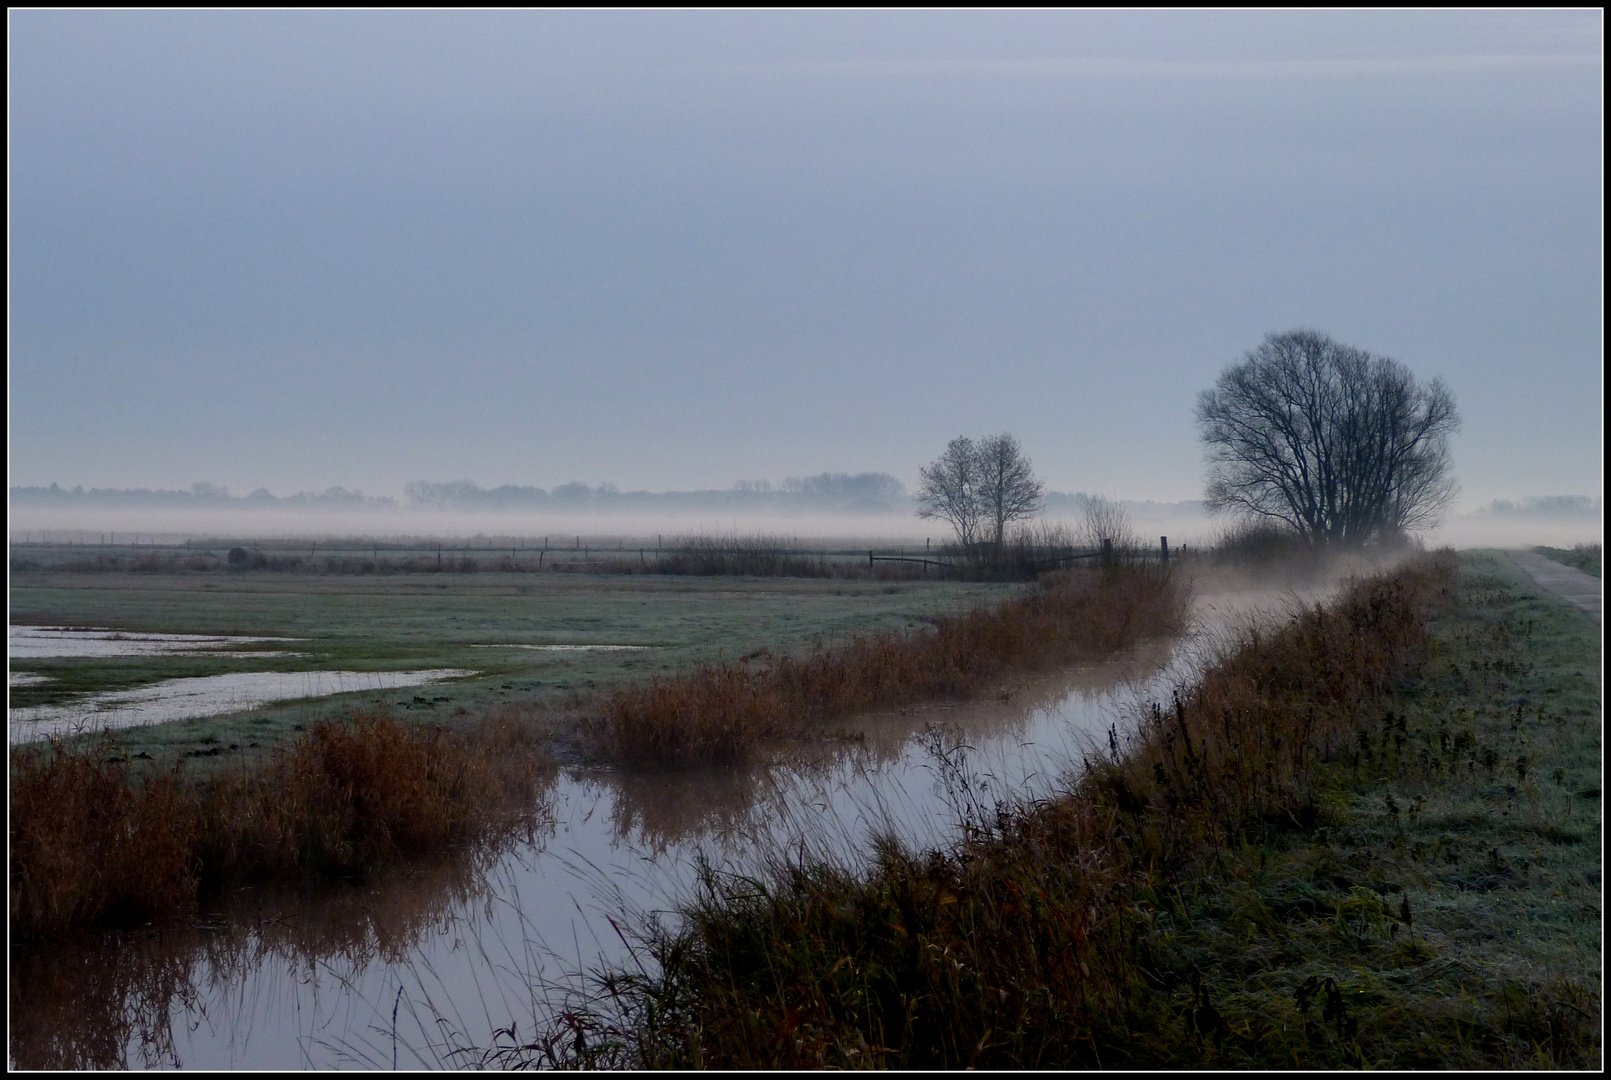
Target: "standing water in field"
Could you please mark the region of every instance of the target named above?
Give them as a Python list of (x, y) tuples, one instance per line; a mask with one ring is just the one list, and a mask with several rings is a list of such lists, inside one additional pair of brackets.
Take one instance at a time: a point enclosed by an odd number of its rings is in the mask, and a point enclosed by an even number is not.
[(652, 919), (669, 920), (705, 862), (721, 872), (755, 875), (779, 857), (804, 851), (855, 866), (882, 835), (916, 847), (944, 844), (958, 837), (961, 823), (1003, 801), (1052, 796), (1078, 773), (1083, 755), (1123, 733), (1132, 703), (1160, 697), (1191, 675), (1203, 648), (1251, 606), (1245, 594), (1233, 605), (1198, 602), (1199, 629), (1180, 643), (1157, 642), (1112, 660), (1007, 683), (982, 700), (858, 716), (827, 728), (819, 740), (781, 748), (769, 762), (743, 769), (667, 772), (579, 771), (560, 776), (550, 792), (550, 825), (513, 851), (464, 853), (346, 887), (298, 893), (242, 894), (198, 925), (177, 930), (124, 933), (90, 944), (12, 950), (10, 1062), (22, 1068), (160, 1067), (213, 1068), (453, 1067), (476, 1063), (480, 1050), (531, 1036), (602, 968), (633, 968), (632, 929)]
[[(424, 685), (477, 674), (469, 669), (425, 669), (409, 671), (312, 670), (291, 672), (243, 672), (163, 680), (143, 687), (82, 695), (65, 704), (8, 708), (8, 741), (12, 745), (108, 729), (120, 729), (247, 710), (270, 702), (320, 697), (356, 691), (387, 690)], [(240, 648), (257, 644), (291, 642), (292, 638), (133, 632), (89, 627), (9, 626), (7, 655), (14, 660), (72, 657), (195, 656), (242, 658), (291, 658), (301, 654)], [(24, 672), (9, 672), (9, 686), (41, 685), (49, 676)]]

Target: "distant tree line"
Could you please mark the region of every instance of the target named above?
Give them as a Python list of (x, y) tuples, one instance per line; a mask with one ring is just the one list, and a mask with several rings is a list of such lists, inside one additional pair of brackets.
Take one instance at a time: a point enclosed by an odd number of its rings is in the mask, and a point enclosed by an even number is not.
[(550, 489), (512, 485), (484, 488), (467, 479), (442, 483), (415, 481), (404, 488), (408, 505), (433, 508), (484, 509), (543, 507), (606, 509), (706, 509), (747, 510), (801, 508), (834, 511), (882, 512), (904, 507), (909, 499), (904, 483), (885, 472), (823, 473), (806, 477), (789, 477), (776, 486), (765, 480), (740, 480), (732, 488), (666, 492), (624, 491), (609, 483), (592, 486), (577, 481)]
[[(92, 504), (173, 508), (394, 508), (508, 510), (536, 508), (567, 509), (726, 510), (749, 511), (800, 509), (861, 512), (910, 511), (916, 500), (900, 480), (886, 472), (853, 473), (823, 473), (780, 481), (740, 480), (730, 489), (662, 492), (622, 491), (615, 485), (573, 482), (551, 488), (517, 485), (482, 487), (470, 480), (435, 482), (419, 480), (406, 485), (403, 500), (388, 496), (373, 496), (341, 487), (278, 497), (262, 487), (244, 496), (231, 494), (225, 487), (203, 482), (178, 490), (65, 487), (59, 485), (10, 487), (12, 504)], [(1077, 492), (1046, 491), (1042, 501), (1046, 514), (1068, 517), (1083, 517), (1095, 496)], [(1202, 508), (1198, 501), (1165, 504), (1133, 503), (1128, 506), (1186, 512)]]
[(1485, 509), (1490, 513), (1502, 516), (1538, 517), (1583, 517), (1598, 516), (1603, 513), (1603, 499), (1578, 495), (1531, 496), (1518, 501), (1506, 500), (1494, 500)]
[(66, 488), (54, 483), (48, 486), (13, 487), (8, 490), (13, 504), (39, 504), (87, 502), (108, 505), (165, 507), (170, 508), (202, 507), (211, 508), (294, 507), (377, 507), (398, 506), (397, 500), (387, 496), (367, 496), (360, 492), (339, 487), (332, 487), (321, 492), (302, 492), (287, 496), (277, 496), (260, 487), (246, 496), (232, 496), (224, 487), (199, 481), (186, 490), (94, 488), (86, 489), (82, 485)]

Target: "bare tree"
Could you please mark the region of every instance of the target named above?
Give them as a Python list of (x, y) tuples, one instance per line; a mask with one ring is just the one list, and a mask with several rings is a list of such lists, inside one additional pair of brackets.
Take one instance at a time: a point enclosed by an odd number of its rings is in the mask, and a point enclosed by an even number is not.
[(980, 499), (986, 524), (993, 528), (993, 541), (997, 551), (1002, 548), (1008, 523), (1030, 517), (1040, 511), (1045, 486), (1034, 475), (1031, 463), (1024, 455), (1016, 439), (1008, 433), (982, 438), (976, 446), (978, 465)]
[(953, 439), (937, 461), (921, 470), (921, 484), (917, 492), (920, 516), (941, 518), (951, 523), (964, 548), (987, 540), (1000, 550), (1008, 524), (1031, 516), (1039, 511), (1044, 490), (1014, 436), (1004, 433), (974, 441), (967, 438)]
[(982, 504), (979, 497), (979, 476), (977, 448), (971, 439), (960, 437), (951, 441), (940, 458), (920, 471), (921, 482), (915, 494), (919, 502), (918, 514), (922, 517), (943, 519), (951, 524), (964, 548), (968, 548), (977, 542), (982, 516)]
[(1269, 335), (1263, 344), (1223, 372), (1214, 387), (1201, 394), (1196, 411), (1209, 462), (1207, 501), (1210, 510), (1285, 523), (1316, 543), (1360, 543), (1390, 539), (1435, 524), (1454, 492), (1447, 441), (1460, 424), (1452, 394), (1439, 379), (1421, 386), (1403, 364), (1340, 344), (1311, 330)]

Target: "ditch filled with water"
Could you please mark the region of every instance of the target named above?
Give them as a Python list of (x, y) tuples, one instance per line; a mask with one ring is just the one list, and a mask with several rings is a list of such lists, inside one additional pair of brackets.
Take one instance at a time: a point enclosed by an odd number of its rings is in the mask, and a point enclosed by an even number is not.
[(510, 851), (467, 851), (351, 886), (287, 893), (240, 892), (191, 927), (116, 933), (87, 944), (12, 949), (10, 1063), (21, 1068), (451, 1068), (469, 1065), (497, 1039), (531, 1035), (573, 995), (588, 993), (590, 972), (639, 964), (633, 933), (651, 920), (671, 921), (703, 862), (727, 874), (760, 874), (770, 862), (808, 852), (856, 866), (880, 836), (893, 836), (912, 847), (943, 845), (959, 837), (963, 822), (1003, 801), (1053, 796), (1077, 778), (1084, 755), (1124, 733), (1138, 703), (1167, 699), (1172, 687), (1191, 680), (1215, 638), (1256, 611), (1272, 617), (1298, 599), (1314, 602), (1319, 589), (1301, 597), (1280, 593), (1200, 598), (1195, 631), (1178, 641), (1154, 642), (1115, 659), (1006, 683), (983, 700), (862, 715), (828, 727), (820, 739), (777, 749), (764, 763), (741, 769), (669, 772), (570, 770), (554, 779), (541, 826)]

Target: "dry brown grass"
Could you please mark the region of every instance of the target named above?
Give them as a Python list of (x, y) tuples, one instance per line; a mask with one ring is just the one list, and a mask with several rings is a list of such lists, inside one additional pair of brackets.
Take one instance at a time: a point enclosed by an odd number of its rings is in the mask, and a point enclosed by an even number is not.
[(45, 751), (21, 749), (11, 751), (11, 929), (14, 938), (42, 937), (96, 925), (130, 925), (184, 916), (193, 910), (204, 891), (240, 880), (289, 880), (361, 874), (404, 858), (451, 846), (495, 842), (529, 827), (538, 811), (535, 791), (552, 766), (507, 718), (493, 716), (469, 734), (406, 727), (389, 717), (360, 714), (347, 723), (320, 722), (301, 740), (255, 768), (201, 780), (174, 773), (137, 773), (109, 742), (88, 750), (71, 750), (58, 742)]
[(1414, 568), (1359, 583), (1331, 608), (1318, 607), (1299, 615), (1277, 633), (1252, 632), (1212, 666), (1199, 684), (1166, 709), (1154, 706), (1123, 754), (1094, 768), (1088, 786), (1091, 797), (1186, 835), (1170, 836), (1169, 843), (1221, 846), (1249, 823), (1270, 820), (1288, 823), (1313, 822), (1319, 807), (1308, 783), (1314, 763), (1333, 761), (1358, 733), (1360, 706), (1375, 700), (1425, 655), (1425, 621), (1440, 595), (1447, 595), (1454, 572), (1452, 556), (1438, 556)]
[(197, 803), (176, 774), (159, 774), (132, 783), (127, 764), (109, 755), (113, 748), (106, 744), (76, 753), (56, 742), (47, 753), (12, 750), (10, 786), (10, 917), (13, 935), (36, 936), (99, 923), (135, 924), (190, 908), (198, 886), (194, 856), (198, 822)]
[(517, 806), (514, 795), (528, 785), (539, 758), (534, 751), (508, 753), (509, 732), (485, 728), (470, 740), (439, 727), (409, 729), (385, 716), (357, 715), (348, 723), (321, 722), (267, 768), (222, 776), (209, 786), (202, 801), (199, 854), (210, 878), (282, 877), (310, 872), (348, 874), (472, 839), (510, 825)]
[(1164, 567), (1133, 565), (1048, 574), (1040, 588), (1004, 603), (938, 619), (934, 627), (918, 632), (860, 636), (839, 647), (820, 647), (802, 656), (781, 656), (757, 666), (745, 662), (713, 666), (613, 694), (589, 731), (594, 752), (612, 760), (661, 764), (735, 761), (768, 740), (800, 734), (829, 717), (927, 699), (968, 696), (988, 687), (1006, 673), (1112, 653), (1146, 636), (1178, 632), (1184, 624), (1188, 600), (1181, 582)]

